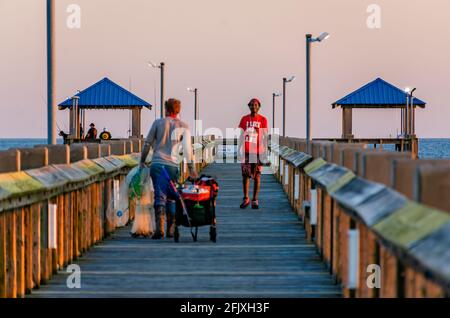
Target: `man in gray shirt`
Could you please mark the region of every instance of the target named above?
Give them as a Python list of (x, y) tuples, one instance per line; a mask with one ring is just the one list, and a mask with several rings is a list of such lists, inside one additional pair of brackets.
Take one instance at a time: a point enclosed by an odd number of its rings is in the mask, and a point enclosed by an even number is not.
[[(187, 124), (180, 120), (178, 116), (181, 110), (181, 101), (174, 99), (169, 99), (165, 104), (166, 117), (155, 120), (150, 129), (142, 150), (140, 166), (145, 168), (145, 161), (151, 147), (153, 152), (150, 169), (150, 174), (153, 182), (155, 194), (155, 202), (154, 200), (156, 229), (152, 239), (160, 239), (164, 237), (164, 230), (165, 218), (167, 215), (167, 222), (166, 237), (173, 237), (176, 205), (173, 197), (171, 197), (169, 189), (163, 184), (164, 176), (161, 176), (165, 170), (172, 181), (177, 182), (179, 178), (179, 170), (178, 168), (184, 157), (186, 160), (191, 178), (197, 178), (197, 174), (193, 160), (191, 140), (191, 135)], [(183, 155), (179, 155), (182, 147)]]

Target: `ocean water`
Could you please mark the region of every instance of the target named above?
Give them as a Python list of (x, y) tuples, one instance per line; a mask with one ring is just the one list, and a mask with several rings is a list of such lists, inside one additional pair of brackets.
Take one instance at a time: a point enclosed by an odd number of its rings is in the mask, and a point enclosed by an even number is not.
[[(429, 139), (423, 138), (425, 139), (419, 139), (419, 159), (450, 159), (450, 139)], [(395, 151), (394, 145), (383, 145), (383, 149), (387, 151)], [(370, 144), (369, 147), (373, 147)]]
[[(36, 145), (47, 144), (47, 139), (31, 138), (18, 138), (16, 139), (0, 139), (0, 151), (2, 150), (6, 150), (10, 148), (32, 148)], [(60, 139), (56, 139), (58, 144), (62, 144), (64, 140)]]
[[(419, 139), (419, 158), (426, 159), (450, 159), (450, 139)], [(30, 139), (0, 139), (0, 150), (6, 150), (10, 148), (29, 148), (39, 144), (46, 144), (47, 140), (45, 139)], [(390, 151), (394, 151), (394, 145), (384, 145), (383, 149)], [(58, 138), (57, 143), (62, 144), (63, 140)]]

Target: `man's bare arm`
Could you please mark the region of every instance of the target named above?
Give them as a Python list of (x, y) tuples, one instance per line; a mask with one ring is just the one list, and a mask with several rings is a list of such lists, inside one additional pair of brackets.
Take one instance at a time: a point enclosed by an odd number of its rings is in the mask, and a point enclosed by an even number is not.
[(146, 159), (151, 148), (151, 147), (150, 143), (146, 142), (145, 142), (142, 150), (140, 164), (142, 166), (144, 166), (146, 162)]

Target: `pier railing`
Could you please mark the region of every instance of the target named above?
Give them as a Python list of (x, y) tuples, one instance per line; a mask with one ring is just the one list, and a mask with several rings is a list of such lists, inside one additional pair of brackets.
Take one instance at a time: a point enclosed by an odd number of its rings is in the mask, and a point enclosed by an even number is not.
[[(134, 208), (131, 204), (128, 211), (117, 213), (117, 205), (120, 199), (120, 188), (128, 172), (139, 163), (142, 140), (119, 141), (97, 144), (82, 144), (49, 146), (43, 145), (28, 149), (13, 149), (0, 152), (0, 298), (22, 297), (42, 284), (46, 284), (58, 270), (63, 270), (91, 247), (112, 233), (116, 228), (125, 224), (134, 218)], [(212, 136), (193, 137), (193, 146), (196, 168), (200, 170), (214, 159), (215, 151), (215, 142)], [(184, 181), (187, 175), (187, 164), (183, 162), (180, 166), (181, 175), (180, 182)]]
[(291, 204), (303, 221), (308, 239), (316, 244), (319, 253), (337, 283), (342, 285), (345, 297), (448, 297), (450, 293), (450, 195), (450, 160), (412, 160), (409, 153), (384, 152), (378, 149), (367, 149), (364, 143), (341, 143), (321, 141), (314, 141), (308, 145), (305, 140), (281, 137), (278, 144), (271, 144), (271, 160), (274, 172), (289, 198)]

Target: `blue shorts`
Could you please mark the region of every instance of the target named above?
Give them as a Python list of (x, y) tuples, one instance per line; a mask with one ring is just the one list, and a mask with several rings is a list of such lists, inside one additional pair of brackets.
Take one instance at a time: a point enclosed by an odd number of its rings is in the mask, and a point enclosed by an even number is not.
[(179, 180), (179, 168), (171, 166), (157, 163), (150, 165), (150, 176), (151, 176), (154, 188), (154, 195), (155, 199), (154, 204), (155, 210), (157, 206), (166, 206), (166, 211), (174, 215), (176, 211), (175, 196), (172, 189), (169, 187), (167, 182), (161, 182), (162, 167), (164, 167), (168, 174), (171, 180), (175, 183)]

